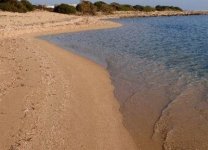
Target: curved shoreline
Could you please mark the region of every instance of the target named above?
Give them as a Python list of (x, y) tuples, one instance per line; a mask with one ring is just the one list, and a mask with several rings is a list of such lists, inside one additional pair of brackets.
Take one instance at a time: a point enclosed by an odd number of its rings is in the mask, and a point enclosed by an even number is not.
[(2, 82), (0, 84), (0, 131), (2, 136), (0, 136), (0, 147), (3, 149), (41, 149), (72, 149), (74, 150), (87, 149), (97, 150), (101, 149), (110, 150), (133, 150), (138, 148), (127, 130), (122, 123), (122, 117), (119, 111), (119, 105), (113, 93), (113, 87), (108, 72), (103, 68), (92, 61), (65, 50), (45, 41), (35, 38), (38, 36), (68, 32), (75, 32), (87, 30), (95, 30), (107, 28), (115, 28), (122, 25), (101, 19), (110, 19), (110, 16), (106, 17), (72, 16), (65, 15), (46, 12), (36, 12), (24, 14), (0, 12), (0, 79)]
[[(200, 147), (199, 144), (192, 144), (193, 139), (189, 135), (185, 130), (180, 130), (180, 126), (184, 126), (182, 123), (178, 124), (175, 123), (173, 118), (181, 118), (179, 120), (183, 121), (190, 117), (183, 117), (175, 115), (180, 111), (172, 111), (171, 114), (166, 114), (165, 111), (170, 112), (171, 108), (173, 108), (173, 102), (178, 101), (178, 96), (171, 98), (167, 97), (173, 92), (167, 90), (170, 89), (186, 89), (185, 87), (181, 88), (180, 86), (174, 87), (174, 84), (171, 84), (165, 88), (159, 88), (159, 87), (155, 89), (150, 87), (147, 90), (144, 85), (140, 90), (134, 90), (136, 94), (135, 93), (124, 106), (121, 101), (123, 96), (124, 97), (121, 93), (134, 88), (128, 88), (131, 86), (127, 86), (120, 91), (115, 92), (117, 98), (120, 102), (120, 110), (123, 116), (123, 122), (125, 126), (128, 130), (134, 139), (137, 145), (143, 149), (161, 149), (161, 147), (173, 147), (191, 147), (192, 150), (195, 147)], [(75, 49), (78, 46), (78, 49), (77, 50), (84, 50), (86, 49), (82, 46), (86, 43), (84, 41), (80, 49), (78, 45), (76, 46), (76, 39), (82, 43), (80, 40), (86, 40), (88, 52), (93, 52), (90, 54), (97, 54), (96, 51), (99, 51), (98, 46), (100, 49), (99, 45), (93, 44), (93, 46), (88, 42), (100, 42), (96, 40), (98, 34), (99, 39), (105, 39), (105, 41), (108, 41), (118, 34), (110, 34), (108, 29), (106, 36), (102, 36), (99, 31), (93, 32), (86, 35), (82, 33), (78, 33), (78, 38), (75, 33), (75, 37), (71, 36), (59, 35), (55, 36), (54, 41), (57, 45), (65, 47), (67, 49), (68, 46), (65, 46), (65, 42), (58, 41), (63, 38), (64, 41), (71, 39), (72, 41), (75, 40)], [(123, 85), (121, 80), (116, 83), (115, 81), (116, 79), (111, 76), (114, 85), (116, 90)], [(196, 130), (191, 132), (192, 135), (201, 135), (199, 139), (202, 137), (204, 138), (203, 134), (196, 126)], [(183, 141), (181, 137), (182, 135), (186, 141), (182, 144), (179, 142), (174, 142), (178, 140)], [(115, 68), (119, 68), (120, 67), (110, 66), (114, 69), (108, 70), (111, 75)], [(184, 110), (188, 110), (185, 105), (179, 103), (178, 107), (184, 107)], [(194, 97), (192, 92), (190, 92), (188, 97), (190, 100)], [(201, 143), (202, 146), (206, 141), (199, 140), (195, 143)], [(178, 134), (171, 129), (172, 126), (176, 132), (178, 129), (182, 134)], [(192, 127), (194, 125), (184, 124), (187, 128)], [(161, 17), (157, 20), (164, 19), (173, 19), (176, 17), (170, 18), (163, 18)], [(172, 136), (174, 133), (174, 137), (170, 137), (168, 134), (172, 131)], [(96, 49), (93, 51), (89, 50), (90, 46)], [(141, 82), (135, 82), (138, 84), (142, 84), (144, 80), (139, 81)], [(124, 70), (116, 70), (117, 74)], [(191, 116), (191, 111), (185, 115)], [(155, 84), (156, 86), (164, 84), (159, 83)], [(190, 17), (178, 17), (182, 19)], [(122, 58), (122, 62), (126, 62), (125, 59)], [(174, 116), (172, 119), (168, 118), (170, 116)], [(91, 38), (94, 40), (90, 40), (85, 37)], [(182, 81), (177, 81), (178, 84)], [(103, 49), (104, 53), (105, 55), (105, 49)], [(79, 51), (81, 54), (82, 56), (82, 51)], [(180, 102), (184, 100), (181, 98)], [(129, 75), (126, 71), (125, 74)], [(171, 73), (170, 76), (167, 78), (171, 78)], [(122, 96), (118, 95), (119, 92)], [(108, 49), (112, 51), (114, 49)], [(167, 72), (163, 73), (167, 75)], [(142, 76), (142, 74), (136, 77)], [(167, 80), (166, 83), (170, 83)], [(83, 34), (84, 38), (81, 37)], [(51, 38), (47, 39), (50, 41)], [(109, 45), (113, 43), (110, 42)], [(103, 58), (108, 58), (107, 56)], [(159, 77), (155, 79), (160, 79)], [(103, 33), (105, 34), (105, 30)], [(74, 43), (68, 44), (70, 45)], [(115, 44), (118, 45), (119, 43)], [(165, 138), (168, 137), (168, 139)]]
[(0, 72), (1, 74), (0, 79), (3, 81), (0, 87), (1, 92), (0, 97), (0, 116), (1, 120), (0, 129), (2, 136), (0, 136), (0, 147), (4, 149), (59, 149), (71, 149), (76, 150), (85, 149), (125, 150), (127, 149), (132, 150), (137, 149), (135, 144), (129, 133), (122, 123), (122, 117), (119, 111), (119, 105), (114, 96), (113, 91), (113, 87), (110, 80), (109, 75), (105, 69), (91, 61), (70, 52), (64, 50), (48, 42), (35, 38), (35, 37), (46, 34), (66, 32), (75, 32), (79, 31), (118, 27), (120, 25), (113, 23), (101, 24), (96, 25), (92, 24), (67, 26), (61, 29), (57, 28), (53, 31), (44, 30), (42, 33), (38, 32), (18, 34), (12, 33), (10, 37), (0, 38), (1, 52), (0, 50), (1, 63)]
[[(75, 99), (79, 99), (82, 104), (78, 104), (78, 108), (85, 109), (80, 112), (87, 118), (83, 117), (81, 122), (85, 121), (84, 128), (90, 128), (90, 131), (83, 131), (87, 134), (99, 134), (98, 139), (88, 139), (89, 141), (84, 145), (88, 145), (90, 149), (97, 149), (96, 147), (101, 147), (99, 149), (120, 149), (118, 150), (127, 149), (137, 149), (130, 135), (127, 130), (123, 125), (122, 120), (122, 116), (119, 111), (119, 106), (118, 102), (115, 97), (113, 92), (114, 88), (112, 84), (110, 79), (109, 74), (106, 69), (92, 61), (83, 57), (58, 47), (51, 43), (42, 40), (38, 40), (39, 43), (51, 52), (52, 49), (54, 53), (53, 55), (60, 57), (57, 62), (61, 63), (60, 65), (64, 64), (65, 66), (73, 68), (70, 72), (74, 74), (73, 81), (75, 86), (71, 92), (74, 93)], [(92, 118), (88, 114), (94, 115), (95, 112), (97, 114)], [(86, 115), (85, 108), (89, 111)], [(91, 98), (87, 102), (85, 102), (87, 98)], [(94, 126), (93, 123), (98, 124)], [(90, 31), (90, 28), (86, 29)], [(80, 123), (76, 123), (77, 126)], [(74, 133), (76, 137), (77, 133)], [(107, 135), (108, 139), (105, 139)], [(75, 148), (73, 149), (78, 149), (79, 147)], [(70, 62), (67, 60), (70, 59)], [(93, 30), (96, 28), (92, 28)], [(88, 92), (90, 93), (88, 96)], [(91, 146), (91, 142), (93, 143)]]

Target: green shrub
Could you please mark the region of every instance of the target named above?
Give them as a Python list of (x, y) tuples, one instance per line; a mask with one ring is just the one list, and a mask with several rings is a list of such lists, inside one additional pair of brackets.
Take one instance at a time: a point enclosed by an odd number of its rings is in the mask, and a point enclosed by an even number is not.
[(113, 7), (107, 4), (103, 4), (100, 8), (100, 11), (107, 14), (112, 14), (114, 10)]
[(155, 7), (157, 11), (182, 11), (182, 9), (178, 7), (170, 6), (162, 6), (158, 5)]
[(111, 14), (114, 10), (112, 6), (102, 1), (97, 1), (99, 2), (95, 2), (94, 4), (97, 8), (97, 12), (98, 11), (108, 14)]
[(138, 11), (143, 11), (144, 10), (144, 6), (138, 5), (133, 6), (134, 9)]
[(33, 9), (33, 6), (32, 5), (29, 1), (25, 0), (20, 1), (14, 0), (0, 0), (0, 9), (4, 11), (17, 12), (24, 13), (30, 11), (34, 10)]
[(117, 3), (113, 2), (115, 3), (111, 3), (111, 7), (112, 6), (114, 10), (119, 11), (134, 11), (135, 9), (134, 10), (133, 6), (125, 4), (126, 5), (124, 5)]
[(100, 10), (102, 6), (108, 4), (102, 1), (98, 1), (93, 4), (96, 6), (98, 11)]
[(73, 6), (72, 6), (65, 4), (61, 4), (59, 5), (54, 8), (54, 12), (66, 14), (75, 14), (76, 12), (76, 8)]
[(88, 1), (85, 1), (81, 2), (81, 3), (77, 5), (76, 9), (78, 9), (76, 10), (82, 13), (82, 14), (95, 15), (96, 15), (97, 9), (98, 8), (94, 5), (92, 5), (94, 4)]
[(34, 10), (34, 6), (28, 1), (26, 0), (22, 0), (21, 2), (27, 9), (27, 11), (33, 11)]
[(155, 11), (155, 8), (150, 6), (144, 6), (144, 7), (143, 11), (146, 12), (148, 12)]
[(134, 10), (133, 6), (125, 4), (126, 5), (120, 5), (120, 11), (134, 11), (135, 9)]
[(120, 7), (121, 7), (119, 3), (114, 2), (110, 4), (113, 8), (115, 11), (119, 11)]

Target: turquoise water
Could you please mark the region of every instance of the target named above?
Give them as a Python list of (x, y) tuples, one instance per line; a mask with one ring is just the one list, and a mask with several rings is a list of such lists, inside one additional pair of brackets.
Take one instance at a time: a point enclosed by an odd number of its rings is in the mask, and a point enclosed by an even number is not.
[(154, 75), (157, 76), (163, 71), (177, 72), (178, 75), (168, 79), (169, 81), (184, 75), (190, 78), (186, 82), (195, 82), (202, 79), (207, 79), (208, 67), (208, 63), (207, 59), (208, 55), (208, 16), (188, 16), (186, 17), (168, 17), (146, 18), (134, 18), (114, 20), (124, 25), (122, 27), (117, 29), (113, 29), (94, 31), (81, 32), (77, 33), (61, 34), (53, 36), (48, 36), (44, 38), (66, 49), (70, 49), (77, 53), (85, 56), (105, 66), (110, 72), (115, 81), (118, 77), (122, 80), (131, 80), (128, 82), (135, 82), (139, 76), (143, 76), (148, 71), (152, 73), (148, 76), (145, 75), (145, 78), (154, 78)]
[[(115, 87), (115, 94), (121, 105), (121, 112), (123, 113), (125, 125), (129, 128), (131, 134), (138, 139), (142, 130), (148, 130), (144, 134), (151, 135), (157, 122), (160, 118), (163, 111), (180, 95), (190, 86), (200, 85), (205, 92), (203, 96), (199, 98), (199, 102), (207, 97), (206, 91), (208, 75), (208, 16), (179, 16), (175, 17), (135, 18), (113, 20), (124, 25), (120, 28), (103, 30), (79, 32), (77, 33), (68, 33), (42, 37), (42, 38), (88, 58), (104, 66), (109, 72), (113, 83)], [(139, 112), (149, 117), (150, 121), (147, 121), (139, 116)], [(147, 129), (142, 127), (140, 122), (144, 122), (151, 127)], [(208, 109), (206, 107), (202, 109)]]

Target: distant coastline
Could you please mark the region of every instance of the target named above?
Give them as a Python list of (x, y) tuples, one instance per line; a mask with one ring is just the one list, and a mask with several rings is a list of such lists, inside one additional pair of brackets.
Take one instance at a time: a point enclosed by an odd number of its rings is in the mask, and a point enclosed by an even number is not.
[(7, 0), (0, 2), (0, 12), (3, 11), (24, 13), (28, 12), (37, 11), (45, 11), (58, 13), (63, 14), (81, 16), (91, 16), (95, 17), (99, 16), (104, 17), (111, 17), (115, 18), (126, 17), (145, 17), (166, 16), (178, 16), (199, 15), (206, 15), (208, 14), (208, 10), (206, 11), (198, 11), (184, 10), (181, 8), (177, 6), (170, 6), (162, 5), (150, 6), (148, 5), (144, 6), (139, 4), (135, 5), (127, 4), (122, 4), (118, 2), (107, 3), (103, 1), (100, 1), (92, 2), (88, 0), (81, 0), (80, 3), (76, 4), (62, 3), (56, 5), (52, 5), (32, 4), (30, 1), (26, 0), (20, 0), (22, 1), (15, 0), (13, 1)]
[(122, 18), (139, 17), (150, 17), (167, 16), (183, 16), (200, 15), (208, 15), (208, 11), (159, 11), (149, 12), (129, 11), (117, 11), (110, 15), (102, 15), (104, 14), (98, 15), (98, 16), (106, 18)]

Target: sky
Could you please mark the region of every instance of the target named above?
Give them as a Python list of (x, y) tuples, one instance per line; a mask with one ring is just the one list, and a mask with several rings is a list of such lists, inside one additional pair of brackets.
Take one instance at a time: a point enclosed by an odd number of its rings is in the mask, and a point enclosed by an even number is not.
[[(113, 2), (117, 2), (125, 4), (131, 4), (136, 5), (134, 4), (147, 5), (153, 6), (158, 5), (171, 5), (178, 6), (186, 10), (208, 10), (208, 0), (102, 0), (102, 1), (110, 3)], [(37, 4), (51, 4), (68, 3), (79, 3), (79, 0), (30, 0), (32, 3)], [(97, 0), (92, 0), (90, 1), (94, 2)]]

